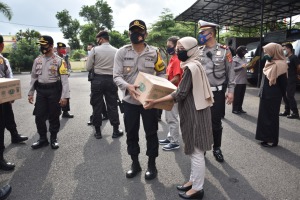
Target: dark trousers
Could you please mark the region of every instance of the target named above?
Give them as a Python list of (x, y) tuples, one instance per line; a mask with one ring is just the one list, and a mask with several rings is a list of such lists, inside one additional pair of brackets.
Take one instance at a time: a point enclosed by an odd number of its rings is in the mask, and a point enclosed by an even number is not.
[(3, 151), (5, 147), (4, 144), (4, 133), (5, 127), (4, 118), (5, 120), (3, 109), (4, 111), (3, 106), (3, 104), (0, 104), (0, 153), (2, 153), (2, 155), (0, 155), (0, 160), (3, 155)]
[(213, 148), (216, 148), (221, 147), (222, 133), (222, 128), (223, 130), (222, 123), (221, 117), (222, 118), (225, 101), (225, 92), (221, 91), (215, 91), (214, 93), (213, 91), (214, 99), (214, 103), (211, 109), (212, 124), (214, 143)]
[(102, 119), (103, 107), (105, 106), (103, 96), (104, 96), (106, 103), (107, 107), (107, 111), (108, 117), (112, 126), (119, 126), (120, 122), (119, 121), (118, 106), (117, 102), (118, 98), (118, 89), (116, 85), (113, 80), (113, 76), (111, 75), (96, 75), (95, 73), (95, 76), (91, 83), (91, 95), (90, 104), (92, 105), (93, 109), (93, 118), (92, 122), (95, 127), (100, 127), (102, 124)]
[(14, 113), (13, 114), (12, 104), (9, 102), (7, 102), (2, 104), (3, 111), (5, 114), (4, 122), (5, 126), (5, 128), (11, 132), (16, 132), (17, 130), (16, 128), (17, 126), (15, 122)]
[(142, 118), (143, 124), (146, 135), (147, 146), (146, 155), (150, 157), (158, 157), (158, 138), (157, 134), (158, 126), (157, 113), (157, 109), (145, 110), (142, 105), (136, 105), (128, 103), (123, 101), (124, 105), (124, 122), (127, 135), (127, 148), (128, 154), (134, 156), (140, 153), (139, 139), (140, 117), (141, 114)]
[(246, 84), (236, 84), (234, 91), (234, 100), (232, 106), (232, 111), (241, 111), (243, 110), (242, 107), (245, 94), (246, 88)]
[(296, 88), (296, 82), (291, 82), (293, 83), (288, 82), (287, 85), (286, 91), (286, 95), (282, 97), (284, 98), (283, 99), (285, 104), (285, 111), (289, 113), (291, 109), (293, 113), (297, 114), (298, 112), (297, 103), (294, 96), (295, 96)]
[(64, 112), (66, 112), (70, 111), (70, 100), (71, 99), (67, 98), (67, 102), (66, 106), (62, 107), (61, 106), (61, 110)]
[(56, 139), (57, 133), (59, 132), (60, 124), (59, 117), (61, 113), (61, 107), (59, 103), (61, 96), (61, 91), (59, 87), (44, 88), (42, 87), (37, 86), (36, 91), (37, 91), (35, 107), (34, 111), (35, 119), (37, 130), (40, 136), (40, 139), (46, 139), (47, 137), (47, 131), (46, 120), (49, 119), (49, 131), (51, 134), (51, 139)]

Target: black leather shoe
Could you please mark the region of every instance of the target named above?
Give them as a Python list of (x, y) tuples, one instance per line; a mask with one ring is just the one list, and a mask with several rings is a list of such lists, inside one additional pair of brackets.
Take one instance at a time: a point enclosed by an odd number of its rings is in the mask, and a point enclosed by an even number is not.
[(247, 112), (243, 110), (238, 111), (242, 114), (246, 114)]
[(15, 164), (13, 163), (8, 162), (4, 159), (3, 159), (1, 160), (0, 161), (0, 169), (5, 171), (9, 171), (14, 169), (15, 168)]
[(148, 168), (145, 174), (145, 179), (147, 180), (151, 180), (157, 177), (157, 173), (158, 173), (156, 168), (150, 169), (152, 168)]
[(92, 125), (92, 123), (93, 122), (89, 121), (88, 120), (87, 125)]
[(29, 139), (28, 138), (27, 136), (23, 136), (19, 134), (17, 134), (17, 135), (11, 138), (11, 142), (14, 143), (20, 143), (25, 141)]
[(113, 132), (112, 138), (117, 138), (121, 136), (123, 136), (123, 131), (121, 129), (117, 129), (119, 130)]
[(185, 191), (184, 193), (179, 193), (179, 195), (181, 198), (188, 199), (196, 199), (200, 200), (203, 199), (204, 194), (204, 190), (203, 189), (191, 195), (187, 195)]
[(51, 147), (53, 149), (58, 149), (59, 147), (59, 142), (58, 144), (57, 139), (54, 139), (50, 141)]
[(213, 154), (215, 158), (218, 162), (223, 162), (224, 160), (224, 156), (223, 158), (222, 152), (220, 148), (217, 148), (213, 150)]
[(94, 135), (96, 139), (101, 139), (102, 137), (102, 136), (101, 132), (96, 132)]
[(73, 118), (75, 116), (71, 114), (70, 114), (67, 112), (63, 112), (62, 117), (63, 118)]
[(31, 147), (34, 149), (38, 149), (45, 146), (49, 145), (49, 144), (48, 140), (38, 140), (38, 141), (32, 144)]
[(290, 115), (290, 113), (285, 111), (280, 113), (279, 112), (279, 116), (286, 116)]
[(131, 167), (131, 169), (126, 172), (126, 178), (132, 178), (136, 176), (139, 172), (141, 172), (142, 169), (141, 168), (139, 164), (137, 165), (132, 164)]
[(233, 114), (240, 114), (240, 111), (232, 111)]
[(267, 142), (261, 142), (261, 145), (264, 147), (274, 147), (278, 146), (278, 142), (276, 143), (270, 144)]
[(0, 190), (0, 200), (5, 200), (10, 194), (12, 190), (11, 186), (10, 185), (7, 185), (3, 186)]
[(192, 185), (188, 186), (185, 187), (184, 185), (180, 185), (176, 187), (177, 189), (177, 190), (181, 191), (185, 191), (185, 192), (191, 189), (192, 187)]
[(288, 114), (287, 118), (292, 119), (298, 119), (299, 118), (299, 114), (297, 113), (293, 113), (289, 115)]

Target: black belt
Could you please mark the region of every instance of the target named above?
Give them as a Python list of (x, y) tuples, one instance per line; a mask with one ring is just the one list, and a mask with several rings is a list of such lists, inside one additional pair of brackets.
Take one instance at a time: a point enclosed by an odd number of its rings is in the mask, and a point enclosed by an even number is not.
[(39, 88), (44, 89), (55, 88), (60, 85), (61, 85), (61, 82), (59, 81), (52, 83), (42, 83), (36, 82), (36, 87)]
[(105, 77), (109, 78), (112, 78), (113, 76), (114, 75), (102, 74), (96, 74), (95, 72), (94, 76), (96, 77), (100, 77), (107, 78)]

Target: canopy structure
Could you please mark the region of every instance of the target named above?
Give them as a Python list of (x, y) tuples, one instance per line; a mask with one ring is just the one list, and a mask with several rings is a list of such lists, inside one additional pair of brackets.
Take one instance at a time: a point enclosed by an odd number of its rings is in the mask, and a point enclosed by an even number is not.
[(265, 23), (274, 22), (300, 14), (300, 0), (198, 0), (189, 8), (181, 14), (174, 19), (177, 21), (183, 21), (198, 22), (199, 19), (211, 22), (216, 23), (222, 26), (231, 26), (248, 27), (248, 28)]

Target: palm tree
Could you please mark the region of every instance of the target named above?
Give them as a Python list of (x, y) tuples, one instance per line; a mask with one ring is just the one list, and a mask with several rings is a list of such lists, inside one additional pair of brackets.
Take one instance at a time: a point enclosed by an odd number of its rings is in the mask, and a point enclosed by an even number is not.
[(11, 9), (7, 4), (0, 2), (0, 12), (2, 12), (6, 18), (7, 17), (10, 21), (12, 17), (12, 13)]

